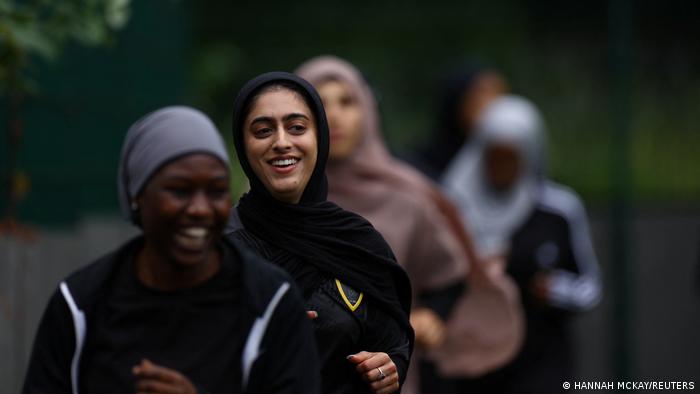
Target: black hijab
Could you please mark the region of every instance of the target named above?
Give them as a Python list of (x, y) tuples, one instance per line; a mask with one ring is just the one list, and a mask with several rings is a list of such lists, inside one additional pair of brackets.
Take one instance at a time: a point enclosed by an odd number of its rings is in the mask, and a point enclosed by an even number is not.
[[(321, 100), (315, 89), (306, 81), (295, 75), (283, 72), (270, 72), (252, 79), (240, 91), (234, 104), (233, 121), (233, 137), (238, 159), (251, 184), (251, 190), (242, 197), (238, 206), (238, 214), (245, 230), (307, 263), (312, 265), (327, 276), (339, 279), (353, 288), (360, 289), (411, 331), (408, 319), (411, 301), (410, 283), (404, 270), (398, 265), (388, 244), (369, 222), (360, 216), (345, 210), (327, 200), (327, 184), (325, 170), (329, 147), (329, 129)], [(247, 159), (244, 142), (244, 121), (251, 99), (264, 88), (277, 83), (290, 84), (298, 88), (297, 92), (302, 94), (314, 115), (316, 121), (318, 154), (314, 170), (298, 204), (283, 203), (272, 197), (252, 169)]]

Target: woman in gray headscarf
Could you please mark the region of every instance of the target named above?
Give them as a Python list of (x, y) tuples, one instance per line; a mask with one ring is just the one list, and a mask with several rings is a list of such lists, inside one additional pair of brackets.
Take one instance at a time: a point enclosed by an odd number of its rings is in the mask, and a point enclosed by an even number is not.
[(571, 313), (592, 308), (600, 299), (601, 289), (598, 265), (589, 235), (585, 211), (579, 198), (572, 190), (547, 180), (546, 175), (542, 118), (534, 105), (522, 97), (504, 96), (491, 103), (479, 119), (475, 144), (463, 149), (449, 167), (443, 182), (460, 208), (474, 233), (477, 248), (483, 257), (503, 256), (507, 262), (505, 270), (518, 286), (525, 314), (526, 334), (522, 348), (513, 362), (503, 369), (480, 380), (463, 381), (458, 392), (560, 393), (561, 382), (572, 376), (572, 339), (568, 324)]
[(209, 119), (199, 111), (185, 107), (168, 107), (152, 113), (133, 125), (126, 136), (121, 154), (118, 181), (120, 206), (125, 216), (142, 230), (142, 234), (111, 253), (72, 274), (61, 283), (49, 302), (38, 331), (24, 386), (24, 393), (76, 393), (80, 391), (98, 393), (222, 393), (259, 392), (282, 393), (320, 392), (319, 368), (313, 334), (298, 293), (285, 273), (228, 243), (221, 235), (230, 210), (228, 157), (220, 135)]

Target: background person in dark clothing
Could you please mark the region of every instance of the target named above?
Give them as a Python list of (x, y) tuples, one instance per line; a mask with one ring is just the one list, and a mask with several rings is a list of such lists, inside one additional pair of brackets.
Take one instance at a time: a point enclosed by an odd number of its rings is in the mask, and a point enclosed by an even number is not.
[(460, 65), (446, 75), (440, 84), (435, 129), (421, 149), (413, 153), (409, 160), (413, 165), (429, 177), (437, 181), (441, 179), (447, 167), (461, 148), (472, 141), (476, 121), (483, 110), (492, 100), (505, 93), (508, 89), (507, 83), (502, 74), (493, 68), (473, 62)]
[(122, 213), (143, 230), (143, 234), (64, 280), (51, 299), (40, 324), (24, 385), (24, 393), (219, 393), (320, 393), (319, 366), (310, 326), (297, 292), (286, 274), (258, 257), (238, 249), (221, 237), (230, 209), (228, 158), (221, 138), (210, 120), (200, 112), (186, 107), (169, 107), (150, 114), (132, 126), (123, 144), (118, 181)]
[(413, 333), (408, 320), (411, 303), (411, 290), (407, 275), (396, 261), (390, 248), (379, 233), (366, 220), (327, 201), (326, 163), (329, 150), (329, 131), (322, 103), (314, 88), (306, 81), (292, 74), (275, 72), (261, 75), (248, 82), (241, 90), (234, 105), (233, 136), (238, 158), (251, 184), (251, 190), (242, 197), (232, 215), (227, 232), (231, 238), (250, 247), (291, 274), (301, 289), (308, 308), (316, 317), (313, 321), (322, 363), (323, 393), (351, 393), (372, 392), (383, 394), (397, 391), (406, 374), (413, 344)]
[(504, 96), (490, 104), (479, 119), (474, 143), (460, 152), (448, 169), (444, 181), (474, 230), (478, 247), (483, 255), (504, 254), (507, 258), (507, 271), (519, 287), (526, 319), (526, 333), (523, 347), (514, 361), (503, 369), (481, 379), (462, 381), (458, 392), (551, 393), (561, 392), (561, 383), (572, 376), (572, 348), (569, 318), (572, 312), (593, 308), (600, 299), (601, 289), (598, 265), (591, 242), (584, 208), (579, 199), (570, 189), (547, 180), (544, 156), (543, 124), (539, 113), (529, 101), (517, 96)]

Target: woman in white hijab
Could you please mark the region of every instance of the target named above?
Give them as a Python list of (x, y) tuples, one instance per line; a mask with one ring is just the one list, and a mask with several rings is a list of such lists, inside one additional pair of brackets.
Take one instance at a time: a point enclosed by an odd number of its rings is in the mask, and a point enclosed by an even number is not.
[(458, 382), (460, 392), (494, 392), (537, 393), (560, 392), (561, 382), (572, 375), (572, 354), (571, 335), (568, 325), (572, 312), (593, 308), (599, 300), (601, 292), (598, 266), (589, 235), (585, 211), (578, 197), (570, 189), (546, 180), (543, 120), (534, 105), (522, 97), (505, 96), (496, 100), (486, 108), (478, 123), (475, 143), (463, 149), (448, 168), (443, 183), (457, 204), (473, 232), (477, 248), (482, 257), (503, 256), (507, 262), (505, 270), (518, 286), (525, 315), (526, 333), (523, 345), (515, 360), (504, 368), (480, 379)]
[(474, 143), (463, 147), (449, 166), (443, 179), (443, 183), (469, 223), (480, 254), (484, 256), (497, 255), (505, 251), (510, 236), (514, 230), (524, 222), (534, 205), (538, 186), (543, 169), (543, 156), (542, 121), (535, 107), (523, 98), (510, 95), (498, 99), (484, 111), (477, 125), (478, 130)]

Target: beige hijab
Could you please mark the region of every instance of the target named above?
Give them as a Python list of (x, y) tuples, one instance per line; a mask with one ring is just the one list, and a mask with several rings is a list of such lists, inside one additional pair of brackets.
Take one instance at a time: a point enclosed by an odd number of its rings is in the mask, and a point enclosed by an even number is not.
[(329, 187), (329, 200), (368, 219), (386, 239), (394, 252), (398, 261), (407, 271), (411, 279), (414, 294), (456, 283), (465, 277), (468, 265), (466, 256), (457, 238), (447, 223), (443, 205), (449, 203), (432, 182), (412, 168), (392, 157), (386, 147), (381, 131), (376, 101), (369, 87), (356, 68), (344, 60), (330, 56), (322, 56), (310, 60), (300, 66), (295, 73), (315, 85), (329, 79), (339, 80), (345, 83), (361, 107), (363, 115), (362, 136), (359, 145), (349, 158), (341, 162), (329, 162), (327, 168)]

